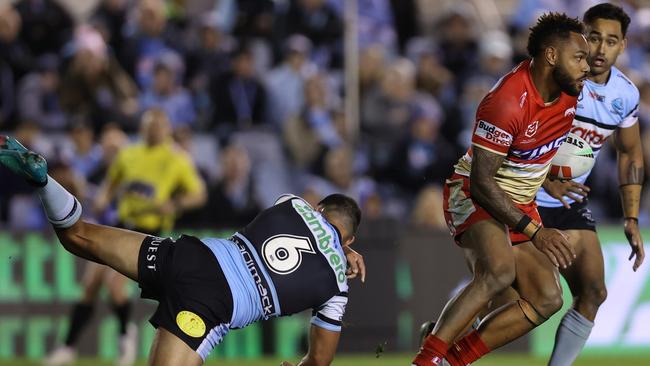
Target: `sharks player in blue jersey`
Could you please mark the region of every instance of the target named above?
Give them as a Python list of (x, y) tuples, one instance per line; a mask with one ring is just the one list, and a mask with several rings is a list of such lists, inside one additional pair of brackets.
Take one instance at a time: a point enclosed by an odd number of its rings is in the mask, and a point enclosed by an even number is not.
[[(638, 123), (639, 92), (632, 82), (614, 65), (618, 57), (625, 49), (627, 43), (626, 34), (630, 19), (623, 9), (615, 5), (604, 3), (594, 6), (585, 12), (583, 19), (586, 27), (586, 37), (590, 46), (589, 62), (591, 73), (578, 100), (572, 131), (587, 141), (591, 146), (596, 156), (610, 136), (618, 155), (618, 173), (624, 217), (624, 231), (632, 250), (630, 258), (636, 257), (633, 266), (635, 272), (644, 260), (644, 249), (638, 226), (638, 218), (641, 190), (644, 177), (644, 165)], [(573, 364), (590, 334), (597, 311), (606, 298), (603, 257), (594, 222), (586, 198), (589, 188), (583, 185), (589, 173), (568, 182), (546, 180), (536, 199), (544, 226), (562, 230), (567, 234), (577, 256), (573, 265), (560, 271), (569, 284), (574, 300), (571, 308), (564, 316), (557, 331), (553, 353), (549, 362), (550, 366), (567, 366)]]
[(334, 357), (341, 329), (341, 323), (347, 301), (348, 279), (360, 275), (363, 282), (365, 275), (364, 258), (347, 247), (355, 240), (355, 234), (361, 219), (359, 207), (353, 199), (339, 194), (328, 195), (314, 208), (301, 198), (293, 195), (282, 195), (274, 205), (260, 213), (251, 223), (228, 239), (207, 238), (201, 239), (184, 235), (177, 239), (155, 237), (136, 232), (88, 223), (81, 219), (81, 207), (78, 200), (47, 174), (47, 164), (42, 157), (26, 149), (12, 137), (0, 136), (0, 163), (35, 185), (48, 218), (63, 246), (75, 255), (109, 266), (139, 283), (143, 297), (157, 300), (160, 304), (150, 321), (157, 329), (150, 353), (150, 365), (201, 365), (210, 352), (231, 329), (242, 328), (256, 321), (313, 309), (308, 352), (299, 365), (329, 365)]

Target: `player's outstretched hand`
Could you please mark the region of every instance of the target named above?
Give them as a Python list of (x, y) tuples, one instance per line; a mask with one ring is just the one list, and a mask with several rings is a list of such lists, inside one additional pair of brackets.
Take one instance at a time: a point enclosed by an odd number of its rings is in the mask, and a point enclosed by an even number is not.
[(366, 269), (364, 260), (362, 255), (346, 246), (344, 249), (348, 265), (346, 273), (348, 279), (353, 279), (360, 275), (361, 282), (365, 283)]
[(561, 201), (565, 208), (569, 209), (571, 207), (565, 198), (568, 197), (578, 202), (582, 202), (584, 198), (588, 195), (590, 189), (588, 186), (569, 180), (550, 179), (548, 177), (544, 182), (543, 187), (550, 196)]
[(628, 241), (631, 247), (631, 253), (629, 257), (629, 261), (636, 256), (633, 266), (633, 270), (635, 271), (642, 265), (645, 256), (642, 238), (641, 237), (638, 226), (638, 220), (629, 218), (625, 220), (624, 227), (624, 231)]
[(560, 230), (549, 228), (541, 228), (536, 234), (532, 240), (535, 247), (546, 255), (556, 267), (566, 268), (571, 265), (576, 256), (568, 241), (568, 237)]

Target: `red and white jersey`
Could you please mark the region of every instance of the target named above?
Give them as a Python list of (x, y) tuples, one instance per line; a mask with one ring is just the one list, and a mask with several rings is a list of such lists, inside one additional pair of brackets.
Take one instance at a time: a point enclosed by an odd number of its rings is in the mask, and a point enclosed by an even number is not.
[[(525, 204), (533, 201), (546, 176), (552, 158), (570, 130), (576, 111), (577, 98), (563, 93), (555, 102), (545, 104), (532, 82), (530, 71), (531, 61), (527, 60), (521, 63), (509, 73), (500, 79), (478, 106), (471, 144), (506, 157), (495, 176), (495, 181), (517, 203)], [(454, 168), (457, 173), (464, 176), (470, 176), (472, 161), (471, 147)]]

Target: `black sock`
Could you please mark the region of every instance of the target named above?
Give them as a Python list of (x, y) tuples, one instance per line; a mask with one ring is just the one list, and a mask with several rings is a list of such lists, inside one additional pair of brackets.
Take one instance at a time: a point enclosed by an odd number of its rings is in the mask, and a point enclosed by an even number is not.
[(92, 316), (94, 308), (94, 304), (77, 303), (74, 307), (71, 315), (71, 319), (70, 324), (65, 342), (66, 346), (74, 346), (76, 343), (82, 331), (85, 327)]
[(120, 328), (120, 335), (126, 334), (126, 330), (131, 313), (131, 302), (127, 301), (121, 304), (113, 304), (112, 307), (113, 311), (117, 317), (119, 322)]

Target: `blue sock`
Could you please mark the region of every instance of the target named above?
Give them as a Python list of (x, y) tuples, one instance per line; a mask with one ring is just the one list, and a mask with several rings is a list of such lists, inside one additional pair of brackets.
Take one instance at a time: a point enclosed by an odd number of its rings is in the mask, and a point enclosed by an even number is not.
[(574, 362), (583, 348), (595, 324), (587, 319), (572, 307), (564, 316), (557, 330), (553, 352), (548, 364), (550, 366), (571, 366)]

